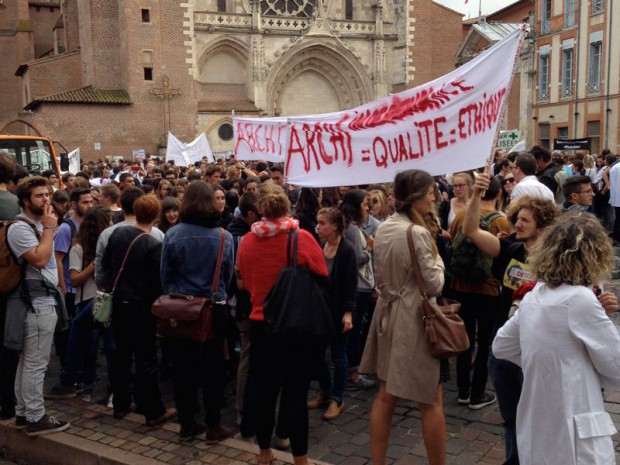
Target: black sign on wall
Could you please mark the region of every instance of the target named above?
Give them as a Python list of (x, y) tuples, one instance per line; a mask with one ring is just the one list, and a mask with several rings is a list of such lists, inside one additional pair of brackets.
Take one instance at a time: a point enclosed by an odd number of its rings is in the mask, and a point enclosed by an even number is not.
[(554, 145), (553, 150), (563, 151), (564, 150), (590, 150), (590, 142), (589, 138), (583, 138), (581, 139), (554, 139)]

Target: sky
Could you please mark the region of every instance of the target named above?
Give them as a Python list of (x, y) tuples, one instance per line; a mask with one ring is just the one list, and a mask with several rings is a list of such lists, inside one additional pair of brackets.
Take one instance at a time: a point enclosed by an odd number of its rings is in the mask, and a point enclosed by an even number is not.
[(464, 0), (435, 0), (435, 1), (452, 9), (463, 13), (466, 15), (464, 19), (473, 18), (478, 16), (479, 7), (481, 2), (483, 15), (492, 13), (500, 9), (513, 3), (516, 0), (469, 0), (466, 5)]

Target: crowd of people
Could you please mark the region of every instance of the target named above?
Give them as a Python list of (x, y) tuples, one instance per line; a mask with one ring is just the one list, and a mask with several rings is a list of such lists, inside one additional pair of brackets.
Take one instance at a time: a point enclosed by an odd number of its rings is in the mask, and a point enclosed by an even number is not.
[[(275, 459), (271, 448), (274, 432), (277, 448), (290, 448), (296, 465), (308, 464), (308, 409), (324, 409), (323, 420), (336, 420), (345, 409), (345, 390), (374, 389), (377, 393), (369, 419), (373, 464), (385, 464), (393, 415), (399, 398), (416, 402), (421, 414), (423, 437), (429, 464), (445, 464), (446, 432), (442, 384), (450, 379), (450, 361), (431, 357), (420, 307), (423, 298), (442, 294), (458, 300), (471, 347), (455, 359), (458, 403), (476, 411), (498, 402), (505, 428), (506, 464), (573, 463), (613, 463), (613, 423), (604, 410), (601, 389), (620, 389), (620, 336), (606, 314), (617, 310), (617, 297), (601, 288), (613, 265), (612, 245), (620, 242), (620, 165), (608, 150), (600, 156), (577, 152), (571, 157), (536, 146), (526, 153), (496, 152), (490, 168), (433, 177), (422, 170), (402, 171), (392, 183), (350, 187), (300, 188), (287, 184), (281, 165), (223, 160), (181, 168), (153, 157), (132, 162), (89, 162), (77, 173), (30, 175), (7, 154), (0, 153), (0, 210), (9, 249), (22, 264), (23, 279), (17, 290), (1, 297), (0, 418), (11, 418), (31, 436), (68, 429), (67, 421), (47, 415), (43, 398), (81, 397), (92, 402), (99, 348), (103, 345), (110, 383), (109, 396), (114, 418), (121, 419), (133, 410), (144, 415), (146, 425), (156, 427), (178, 416), (181, 442), (202, 438), (212, 444), (232, 436), (235, 428), (222, 424), (224, 386), (231, 370), (236, 374), (237, 425), (243, 437), (257, 437), (259, 465), (268, 465)], [(288, 262), (288, 232), (297, 231), (297, 262), (318, 276), (329, 277), (329, 305), (336, 334), (329, 342), (310, 343), (274, 337), (265, 319), (264, 301)], [(159, 337), (152, 305), (163, 293), (210, 298), (213, 304), (212, 337), (205, 341)], [(92, 319), (93, 303), (101, 290), (113, 294), (111, 325), (102, 325)], [(45, 394), (42, 387), (53, 345), (62, 367), (57, 384)], [(172, 377), (175, 408), (165, 408), (159, 386), (160, 375)], [(422, 279), (420, 284), (408, 248), (411, 240)], [(548, 447), (552, 432), (563, 436), (562, 447)], [(318, 381), (317, 396), (308, 397), (311, 382)]]

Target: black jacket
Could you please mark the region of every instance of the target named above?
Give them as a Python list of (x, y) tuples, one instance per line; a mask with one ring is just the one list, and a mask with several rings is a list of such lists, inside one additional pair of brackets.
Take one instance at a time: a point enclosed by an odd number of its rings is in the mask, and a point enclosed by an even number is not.
[[(119, 278), (114, 294), (115, 298), (119, 298), (126, 301), (152, 304), (163, 292), (160, 274), (162, 243), (147, 233), (135, 242), (129, 254), (123, 271)], [(133, 239), (143, 232), (133, 226), (123, 226), (114, 231), (110, 238), (104, 254), (102, 262), (104, 273), (104, 288), (111, 290), (128, 248)]]
[(354, 248), (350, 242), (346, 239), (342, 238), (335, 256), (332, 270), (330, 275), (331, 283), (331, 306), (336, 332), (339, 333), (342, 331), (342, 317), (346, 311), (355, 311), (357, 297), (358, 279), (358, 271), (356, 255)]
[(546, 186), (553, 192), (554, 196), (557, 195), (559, 187), (558, 183), (555, 179), (555, 174), (561, 170), (561, 167), (554, 162), (552, 162), (545, 168), (537, 173), (536, 174), (539, 181)]
[[(228, 290), (228, 296), (236, 296), (236, 318), (238, 322), (250, 315), (252, 309), (252, 305), (250, 299), (250, 293), (246, 291), (241, 291), (237, 288), (236, 279), (233, 278)], [(235, 217), (230, 223), (227, 228), (233, 237), (233, 242), (235, 261), (241, 238), (246, 234), (250, 232), (250, 226), (243, 218)]]

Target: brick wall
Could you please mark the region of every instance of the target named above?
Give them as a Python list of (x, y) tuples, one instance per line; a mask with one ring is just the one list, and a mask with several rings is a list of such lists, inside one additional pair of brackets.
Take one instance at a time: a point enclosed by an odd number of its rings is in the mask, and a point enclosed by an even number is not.
[(529, 17), (534, 11), (534, 6), (530, 0), (522, 0), (502, 9), (495, 13), (488, 16), (486, 21), (514, 23), (521, 23), (524, 19)]
[(37, 97), (42, 97), (82, 87), (81, 72), (81, 56), (79, 52), (74, 52), (70, 54), (60, 55), (32, 62), (24, 76), (25, 83), (29, 88), (29, 96), (31, 100)]
[[(92, 32), (84, 30), (101, 43), (109, 43), (113, 48), (115, 41), (120, 40), (115, 56), (94, 49), (81, 55), (86, 68), (92, 72), (92, 80), (82, 85), (92, 84), (104, 89), (126, 89), (132, 101), (130, 106), (43, 104), (34, 109), (37, 119), (50, 126), (52, 130), (58, 133), (59, 140), (70, 150), (80, 146), (83, 160), (96, 159), (109, 155), (119, 155), (129, 158), (133, 149), (144, 149), (149, 153), (156, 153), (164, 136), (162, 98), (149, 94), (149, 89), (162, 87), (161, 77), (165, 74), (169, 79), (171, 88), (181, 90), (180, 94), (170, 98), (170, 129), (179, 139), (189, 142), (195, 138), (197, 111), (193, 80), (189, 73), (186, 61), (187, 53), (183, 28), (179, 27), (183, 22), (183, 8), (176, 2), (159, 2), (155, 0), (120, 0), (117, 9), (107, 9), (103, 15), (98, 14), (103, 5), (92, 9), (88, 17), (88, 23)], [(144, 50), (152, 51), (153, 81), (144, 81)], [(114, 13), (119, 15), (115, 31), (104, 31)], [(150, 24), (142, 23), (141, 8), (150, 8)], [(94, 143), (101, 143), (101, 151), (94, 150)], [(81, 11), (86, 11), (87, 5), (80, 3)]]
[(506, 129), (520, 129), (521, 94), (521, 74), (514, 74), (511, 88), (508, 100), (505, 118), (507, 126)]
[(78, 14), (79, 12), (77, 0), (64, 0), (62, 3), (62, 11), (64, 27), (63, 31), (65, 46), (65, 52), (71, 52), (80, 49), (79, 24)]
[(123, 87), (121, 83), (121, 40), (119, 31), (121, 19), (119, 15), (119, 8), (120, 2), (105, 0), (78, 0), (80, 27), (80, 43), (83, 54), (84, 72), (83, 85), (92, 85), (97, 88), (108, 89), (119, 89)]
[(454, 70), (454, 56), (462, 40), (462, 15), (459, 13), (442, 6), (430, 0), (417, 0), (414, 2), (413, 13), (414, 22), (413, 43), (410, 52), (414, 69), (413, 80), (408, 83), (410, 87), (422, 84)]
[(31, 6), (29, 7), (30, 19), (32, 25), (34, 37), (34, 53), (35, 59), (54, 50), (53, 31), (54, 27), (60, 16), (60, 8), (57, 6)]
[(5, 0), (0, 10), (0, 115), (7, 115), (17, 111), (22, 108), (21, 87), (21, 78), (14, 76), (15, 72), (20, 65), (33, 59), (33, 35), (28, 14), (28, 0)]

